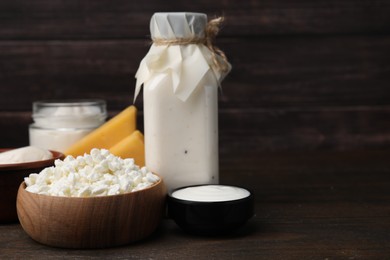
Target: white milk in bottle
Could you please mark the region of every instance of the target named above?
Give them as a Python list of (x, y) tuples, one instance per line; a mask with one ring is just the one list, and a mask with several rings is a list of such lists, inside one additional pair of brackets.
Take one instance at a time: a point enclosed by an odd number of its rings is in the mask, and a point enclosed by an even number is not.
[(154, 13), (150, 23), (150, 27), (153, 43), (149, 51), (141, 63), (136, 75), (137, 81), (135, 98), (137, 96), (143, 83), (145, 151), (146, 166), (153, 172), (162, 176), (169, 190), (184, 186), (199, 184), (217, 184), (219, 172), (218, 165), (218, 87), (231, 68), (222, 52), (212, 45), (212, 41), (218, 31), (218, 26), (222, 19), (218, 18), (208, 22), (206, 14), (196, 13)]

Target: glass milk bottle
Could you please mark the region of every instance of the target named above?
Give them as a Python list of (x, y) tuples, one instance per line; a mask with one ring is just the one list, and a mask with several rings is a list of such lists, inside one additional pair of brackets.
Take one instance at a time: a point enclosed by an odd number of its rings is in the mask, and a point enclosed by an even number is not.
[(231, 68), (222, 51), (213, 46), (213, 39), (217, 34), (222, 18), (218, 18), (207, 22), (207, 15), (200, 13), (156, 13), (151, 17), (150, 27), (153, 43), (149, 51), (141, 63), (136, 75), (137, 80), (135, 98), (143, 84), (145, 151), (146, 165), (151, 171), (161, 175), (169, 190), (184, 186), (200, 184), (217, 184), (219, 175), (218, 158), (218, 87)]

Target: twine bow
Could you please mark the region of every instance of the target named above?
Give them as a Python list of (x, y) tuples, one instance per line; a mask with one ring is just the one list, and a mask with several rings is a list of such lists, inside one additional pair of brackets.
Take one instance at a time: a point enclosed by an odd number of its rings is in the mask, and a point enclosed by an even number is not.
[(220, 71), (223, 74), (229, 72), (229, 64), (226, 56), (222, 50), (215, 46), (214, 42), (217, 35), (224, 20), (224, 17), (219, 17), (209, 21), (206, 26), (205, 31), (205, 37), (196, 37), (196, 36), (189, 38), (166, 39), (156, 38), (152, 38), (154, 45), (175, 45), (198, 44), (203, 44), (211, 51), (211, 55), (212, 61), (216, 69)]

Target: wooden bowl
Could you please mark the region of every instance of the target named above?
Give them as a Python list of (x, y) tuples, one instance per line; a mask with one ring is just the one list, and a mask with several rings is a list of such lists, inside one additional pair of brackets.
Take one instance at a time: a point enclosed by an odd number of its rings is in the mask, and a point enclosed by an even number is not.
[[(27, 176), (31, 173), (39, 173), (43, 169), (50, 166), (54, 165), (54, 161), (57, 159), (62, 159), (65, 157), (61, 152), (51, 151), (53, 158), (48, 160), (44, 160), (24, 163), (4, 164), (0, 164), (0, 223), (14, 222), (18, 221), (16, 209), (16, 201), (18, 189), (20, 185)], [(0, 152), (4, 152), (12, 149), (0, 149)]]
[(161, 178), (156, 184), (143, 190), (118, 195), (82, 198), (76, 197), (61, 197), (35, 194), (25, 190), (26, 186), (23, 182), (19, 188), (17, 200), (17, 211), (20, 223), (28, 235), (35, 240), (43, 244), (56, 247), (73, 248), (103, 248), (127, 244), (147, 237), (156, 229), (163, 215), (166, 197), (166, 188)]

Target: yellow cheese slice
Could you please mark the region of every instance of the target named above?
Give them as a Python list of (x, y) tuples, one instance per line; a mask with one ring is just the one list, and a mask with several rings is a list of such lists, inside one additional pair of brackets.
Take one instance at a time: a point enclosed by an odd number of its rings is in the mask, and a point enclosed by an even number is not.
[(136, 127), (136, 116), (137, 110), (135, 106), (129, 106), (124, 110), (101, 126), (90, 133), (75, 143), (65, 151), (65, 155), (71, 155), (75, 157), (90, 152), (92, 148), (108, 149), (110, 148), (135, 131)]
[(132, 134), (128, 136), (118, 143), (109, 149), (111, 153), (124, 159), (125, 158), (134, 158), (136, 164), (141, 167), (145, 165), (144, 141), (144, 139), (143, 134), (139, 131), (137, 130), (132, 133)]

